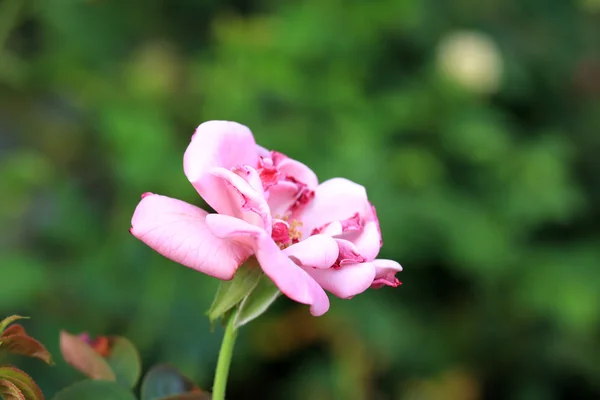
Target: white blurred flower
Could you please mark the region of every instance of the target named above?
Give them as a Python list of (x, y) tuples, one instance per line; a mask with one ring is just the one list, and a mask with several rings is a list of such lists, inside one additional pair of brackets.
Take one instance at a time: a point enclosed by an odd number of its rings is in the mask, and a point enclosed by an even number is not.
[(438, 66), (443, 74), (466, 89), (477, 93), (486, 94), (493, 93), (498, 89), (502, 76), (502, 55), (493, 40), (484, 34), (472, 31), (458, 31), (445, 36), (438, 46), (437, 51)]

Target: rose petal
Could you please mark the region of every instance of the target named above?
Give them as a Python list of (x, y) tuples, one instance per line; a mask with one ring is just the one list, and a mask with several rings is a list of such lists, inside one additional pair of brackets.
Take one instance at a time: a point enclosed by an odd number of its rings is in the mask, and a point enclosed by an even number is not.
[(332, 222), (327, 224), (319, 228), (316, 228), (312, 230), (311, 234), (322, 234), (331, 236), (335, 236), (340, 235), (343, 233), (343, 229), (342, 224), (340, 221), (334, 221)]
[(250, 187), (258, 193), (263, 193), (263, 187), (260, 176), (257, 171), (253, 167), (246, 165), (241, 165), (233, 168), (232, 171), (233, 172), (242, 178), (248, 183)]
[(319, 316), (327, 312), (329, 308), (329, 300), (326, 294), (319, 284), (305, 271), (284, 254), (270, 237), (263, 235), (259, 238), (256, 253), (256, 257), (265, 273), (279, 288), (288, 297), (297, 302), (310, 305), (311, 314), (315, 316)]
[(198, 126), (184, 155), (184, 173), (203, 199), (217, 212), (229, 215), (233, 215), (232, 205), (225, 199), (229, 196), (226, 189), (218, 178), (208, 173), (209, 169), (213, 167), (221, 167), (229, 170), (234, 167), (240, 165), (256, 166), (258, 161), (257, 147), (251, 131), (245, 126), (234, 122), (224, 121), (209, 121)]
[(256, 151), (259, 156), (264, 157), (271, 157), (271, 151), (257, 144), (256, 147)]
[(402, 270), (401, 265), (395, 261), (391, 260), (383, 259), (377, 259), (372, 262), (376, 269), (376, 274), (375, 278), (371, 287), (376, 289), (386, 286), (398, 287), (401, 283), (395, 275)]
[(259, 161), (258, 172), (262, 187), (265, 192), (268, 192), (269, 188), (278, 183), (281, 177), (280, 171), (274, 166), (271, 158), (267, 158), (260, 156)]
[[(348, 180), (341, 178), (334, 178), (319, 185), (315, 191), (315, 197), (302, 215), (303, 226), (302, 231), (303, 235), (314, 232), (326, 233), (328, 227), (332, 225), (332, 233), (337, 226), (337, 220), (342, 227), (342, 232), (339, 237), (353, 242), (361, 256), (367, 261), (375, 259), (381, 247), (381, 236), (378, 220), (373, 208), (369, 201), (364, 187)], [(360, 230), (360, 223), (364, 224)]]
[(222, 239), (228, 239), (236, 241), (247, 246), (253, 250), (257, 245), (257, 241), (260, 235), (265, 234), (264, 230), (257, 226), (235, 217), (219, 214), (208, 214), (206, 217), (206, 226), (215, 237)]
[(243, 178), (231, 171), (220, 167), (209, 168), (209, 173), (222, 179), (222, 184), (227, 187), (229, 195), (220, 200), (230, 202), (229, 208), (234, 212), (230, 215), (240, 218), (264, 229), (270, 234), (271, 228), (271, 215), (269, 207), (264, 197), (262, 189), (258, 192)]
[(232, 278), (236, 270), (252, 253), (250, 248), (239, 245), (238, 243), (217, 238), (208, 229), (206, 223), (207, 212), (199, 208), (185, 202), (160, 195), (148, 194), (139, 203), (132, 218), (130, 232), (136, 237), (162, 255), (183, 265), (220, 279), (227, 280)]
[[(362, 231), (357, 234), (353, 234), (348, 236), (354, 243), (359, 254), (364, 257), (366, 261), (373, 261), (379, 252), (381, 247), (381, 237), (379, 228), (377, 222), (372, 221), (367, 223), (366, 223)], [(342, 237), (346, 237), (343, 234)]]
[(351, 264), (363, 263), (363, 262), (367, 261), (359, 252), (355, 245), (351, 242), (347, 240), (336, 238), (335, 240), (339, 248), (339, 253), (338, 257), (336, 261), (336, 266), (339, 267)]
[(287, 181), (279, 181), (278, 183), (270, 187), (268, 191), (268, 197), (267, 201), (270, 208), (272, 216), (276, 216), (283, 217), (295, 202), (297, 197), (298, 189), (295, 183)]
[(321, 287), (338, 297), (347, 299), (365, 291), (370, 287), (375, 277), (376, 269), (372, 263), (366, 262), (367, 263), (348, 264), (338, 269), (332, 268), (326, 269), (304, 268), (318, 283)]
[(303, 266), (307, 266), (319, 268), (329, 268), (334, 264), (338, 257), (339, 250), (337, 242), (332, 237), (324, 235), (313, 235), (297, 243), (290, 246), (283, 250), (285, 254), (293, 259), (296, 264)]
[(309, 189), (314, 190), (318, 184), (318, 179), (316, 175), (308, 166), (281, 153), (272, 151), (271, 154), (274, 164), (281, 173), (285, 176), (290, 177), (308, 186)]
[(358, 212), (361, 216), (367, 215), (370, 211), (370, 204), (364, 187), (346, 179), (342, 178), (334, 178), (320, 184), (315, 190), (315, 194), (314, 198), (304, 211), (302, 215), (303, 227), (303, 234), (312, 232), (313, 229), (320, 228), (326, 224), (335, 221), (342, 221), (352, 217)]

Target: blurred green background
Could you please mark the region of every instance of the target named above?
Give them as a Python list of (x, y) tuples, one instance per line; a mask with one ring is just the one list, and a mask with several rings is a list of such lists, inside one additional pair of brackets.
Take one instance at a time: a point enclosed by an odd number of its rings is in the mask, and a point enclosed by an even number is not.
[(219, 282), (164, 259), (128, 234), (130, 218), (142, 192), (151, 191), (201, 204), (182, 171), (182, 155), (197, 124), (210, 119), (229, 119), (251, 127), (259, 143), (309, 164), (323, 180), (340, 175), (365, 185), (379, 213), (385, 243), (380, 257), (396, 259), (404, 266), (401, 288), (371, 290), (348, 301), (333, 299), (330, 313), (312, 319), (307, 308), (281, 298), (268, 314), (242, 330), (233, 362), (229, 398), (381, 400), (600, 399), (600, 0), (309, 0), (296, 2), (271, 0), (1, 0), (0, 9), (0, 316), (16, 313), (32, 316), (24, 325), (52, 350), (59, 364), (53, 368), (21, 358), (13, 360), (35, 378), (48, 396), (81, 376), (63, 362), (58, 351), (58, 330), (126, 335), (140, 347), (146, 367), (157, 362), (173, 362), (204, 388), (210, 388), (222, 331), (211, 332), (204, 314)]

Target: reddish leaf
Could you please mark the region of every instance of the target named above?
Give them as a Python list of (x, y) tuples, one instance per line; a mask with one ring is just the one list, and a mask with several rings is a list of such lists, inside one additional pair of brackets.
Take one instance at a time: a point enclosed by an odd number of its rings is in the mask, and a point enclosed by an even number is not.
[(27, 400), (23, 393), (19, 389), (17, 385), (6, 379), (0, 379), (0, 398), (7, 400)]
[[(0, 367), (0, 380), (8, 381), (18, 388), (23, 395), (25, 400), (43, 400), (44, 396), (39, 388), (32, 378), (24, 372), (14, 367), (5, 365)], [(16, 399), (20, 399), (18, 396)]]
[(16, 321), (20, 319), (29, 319), (29, 317), (25, 317), (17, 315), (12, 315), (0, 321), (0, 334), (2, 334), (9, 325)]
[[(50, 365), (54, 364), (51, 356), (47, 349), (38, 341), (24, 333), (22, 334), (17, 334), (4, 336), (4, 333), (0, 338), (0, 350), (4, 350), (14, 354), (23, 355), (38, 358)], [(8, 332), (12, 328), (12, 326), (3, 333)]]
[(94, 339), (91, 338), (89, 334), (86, 332), (77, 336), (86, 343), (95, 351), (100, 355), (105, 358), (109, 356), (111, 351), (112, 344), (110, 338), (106, 336), (98, 336)]
[(14, 324), (5, 329), (0, 336), (0, 350), (4, 350), (16, 354), (39, 358), (48, 364), (53, 365), (52, 357), (43, 344), (38, 341), (27, 334), (25, 329), (20, 324)]
[(3, 337), (13, 335), (25, 335), (26, 333), (25, 329), (20, 325), (18, 324), (13, 324), (4, 330), (0, 336), (0, 338)]
[(92, 379), (99, 380), (115, 381), (116, 377), (113, 371), (105, 359), (99, 354), (89, 345), (79, 337), (61, 330), (60, 337), (60, 346), (61, 352), (66, 362)]

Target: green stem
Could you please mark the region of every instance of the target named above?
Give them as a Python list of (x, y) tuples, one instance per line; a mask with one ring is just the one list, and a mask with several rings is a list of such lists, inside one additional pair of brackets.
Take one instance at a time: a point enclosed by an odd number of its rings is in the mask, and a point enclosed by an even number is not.
[(230, 366), (237, 332), (234, 323), (235, 317), (235, 313), (229, 316), (227, 325), (225, 329), (223, 340), (219, 354), (213, 387), (212, 400), (224, 400), (228, 375)]

